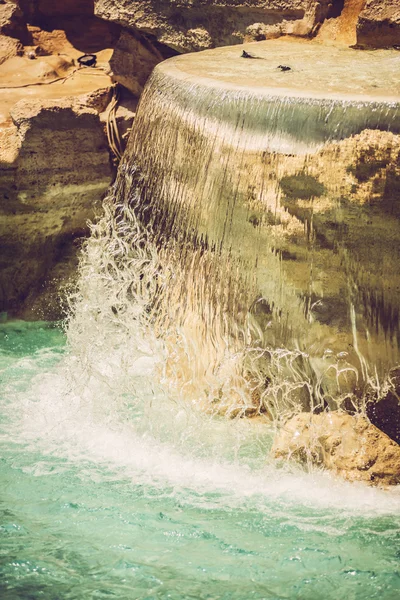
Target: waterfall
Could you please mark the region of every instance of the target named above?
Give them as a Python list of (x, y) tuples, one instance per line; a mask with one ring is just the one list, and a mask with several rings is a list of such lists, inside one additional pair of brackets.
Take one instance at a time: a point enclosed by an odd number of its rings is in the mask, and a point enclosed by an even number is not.
[(399, 589), (400, 523), (399, 446), (360, 416), (347, 414), (386, 404), (391, 386), (400, 388), (399, 354), (400, 128), (396, 81), (385, 99), (386, 80), (399, 61), (398, 53), (362, 53), (303, 43), (245, 45), (258, 59), (241, 59), (238, 47), (178, 57), (159, 65), (148, 82), (119, 172), (83, 250), (66, 335), (54, 323), (11, 321), (0, 322), (0, 442), (1, 520), (0, 598), (21, 598), (219, 599), (239, 600), (274, 598), (397, 598)]
[[(264, 414), (276, 422), (300, 411), (329, 409), (363, 410), (365, 402), (382, 396), (388, 386), (388, 371), (399, 363), (399, 275), (396, 263), (400, 241), (398, 225), (400, 102), (386, 93), (386, 79), (395, 66), (396, 53), (363, 55), (321, 47), (320, 65), (311, 63), (309, 45), (255, 44), (258, 60), (242, 60), (237, 49), (231, 48), (173, 58), (157, 66), (144, 91), (128, 145), (116, 181), (104, 203), (104, 216), (94, 225), (81, 262), (81, 276), (69, 329), (70, 344), (78, 350), (83, 340), (107, 361), (112, 347), (121, 349), (124, 364), (159, 356), (159, 378), (172, 394), (184, 397), (205, 411), (236, 416)], [(372, 79), (365, 66), (375, 61), (379, 68)], [(278, 70), (281, 61), (291, 61), (289, 73)]]

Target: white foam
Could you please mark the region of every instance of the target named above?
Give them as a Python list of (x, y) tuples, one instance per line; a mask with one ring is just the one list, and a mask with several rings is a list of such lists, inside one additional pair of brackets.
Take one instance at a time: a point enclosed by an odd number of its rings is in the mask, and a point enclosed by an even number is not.
[[(227, 508), (248, 505), (267, 511), (274, 505), (290, 505), (310, 507), (316, 510), (346, 511), (348, 516), (355, 515), (373, 516), (400, 512), (400, 490), (385, 491), (343, 482), (322, 471), (307, 473), (295, 467), (280, 469), (267, 458), (267, 446), (262, 428), (243, 420), (234, 421), (207, 417), (188, 405), (177, 405), (177, 401), (169, 399), (160, 388), (154, 388), (155, 360), (144, 359), (144, 374), (135, 377), (122, 370), (119, 375), (129, 379), (116, 386), (113, 379), (105, 381), (90, 375), (79, 391), (71, 386), (71, 367), (77, 368), (75, 361), (67, 356), (53, 371), (38, 375), (33, 381), (28, 393), (16, 398), (18, 413), (14, 402), (13, 412), (17, 417), (9, 433), (13, 440), (27, 444), (29, 448), (79, 464), (91, 463), (96, 474), (99, 466), (115, 472), (118, 477), (131, 480), (133, 485), (147, 485), (160, 489), (172, 486), (175, 494), (196, 494), (189, 501), (210, 505), (216, 503)], [(246, 444), (259, 445), (253, 461), (237, 458), (232, 449), (236, 442), (236, 456)], [(129, 385), (139, 394), (140, 398), (133, 393), (127, 403), (125, 395), (119, 393)], [(206, 494), (217, 495), (210, 501)], [(127, 421), (127, 414), (133, 415)]]

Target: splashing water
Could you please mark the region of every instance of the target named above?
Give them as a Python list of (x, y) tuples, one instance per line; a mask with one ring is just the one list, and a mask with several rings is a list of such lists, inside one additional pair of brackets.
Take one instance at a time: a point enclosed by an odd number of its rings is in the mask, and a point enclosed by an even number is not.
[[(259, 93), (229, 93), (225, 87), (200, 89), (188, 75), (175, 76), (182, 57), (159, 67), (145, 92), (124, 162), (81, 258), (79, 287), (71, 299), (71, 314), (65, 334), (47, 324), (0, 323), (2, 485), (0, 567), (0, 598), (138, 598), (209, 599), (314, 598), (397, 598), (400, 590), (400, 495), (341, 482), (316, 468), (307, 473), (293, 465), (277, 465), (267, 458), (276, 424), (294, 412), (322, 405), (335, 408), (350, 397), (355, 403), (384, 384), (387, 369), (397, 363), (397, 322), (385, 277), (377, 284), (361, 243), (350, 215), (362, 209), (378, 228), (383, 221), (382, 211), (361, 203), (365, 182), (344, 202), (362, 162), (353, 163), (349, 157), (363, 155), (368, 135), (361, 130), (379, 126), (392, 145), (383, 167), (380, 142), (374, 138), (374, 171), (387, 179), (394, 160), (397, 104), (374, 100), (366, 107), (362, 101), (295, 101), (287, 96), (264, 99)], [(378, 290), (384, 300), (377, 309)], [(384, 256), (384, 246), (373, 259)], [(392, 244), (397, 234), (390, 228)]]
[(398, 556), (400, 549), (400, 496), (396, 491), (386, 492), (343, 483), (320, 471), (305, 473), (293, 466), (279, 469), (267, 460), (271, 431), (244, 419), (229, 420), (193, 410), (187, 402), (167, 395), (157, 381), (162, 354), (150, 356), (144, 340), (137, 336), (142, 354), (128, 364), (124, 348), (109, 348), (109, 360), (98, 361), (95, 368), (83, 366), (63, 343), (63, 335), (52, 328), (9, 323), (1, 326), (2, 348), (1, 436), (2, 456), (0, 475), (2, 481), (0, 586), (2, 598), (100, 598), (113, 595), (119, 598), (300, 598), (337, 597), (338, 590), (352, 598), (373, 597), (385, 591), (385, 598), (396, 598), (399, 590)]
[[(382, 98), (386, 76), (393, 67), (393, 55), (385, 62), (380, 54), (377, 61), (382, 77), (369, 87), (360, 77), (364, 56), (359, 60), (357, 94), (339, 93), (355, 54), (341, 51), (326, 66), (338, 79), (324, 95), (317, 89), (310, 98), (293, 83), (292, 95), (276, 87), (282, 74), (271, 73), (275, 46), (266, 45), (266, 54), (261, 56), (243, 87), (232, 66), (233, 49), (175, 58), (157, 67), (143, 95), (129, 145), (115, 185), (105, 204), (105, 216), (99, 221), (88, 244), (69, 338), (78, 350), (91, 338), (93, 348), (126, 345), (127, 361), (131, 361), (128, 348), (138, 327), (151, 346), (163, 345), (162, 376), (172, 395), (188, 397), (201, 409), (233, 416), (265, 413), (276, 422), (302, 410), (349, 407), (363, 411), (366, 403), (388, 393), (388, 371), (399, 363), (398, 271), (392, 249), (400, 246), (396, 211), (400, 120), (399, 102)], [(298, 68), (303, 79), (310, 52), (300, 44)], [(288, 48), (277, 45), (276, 56)]]

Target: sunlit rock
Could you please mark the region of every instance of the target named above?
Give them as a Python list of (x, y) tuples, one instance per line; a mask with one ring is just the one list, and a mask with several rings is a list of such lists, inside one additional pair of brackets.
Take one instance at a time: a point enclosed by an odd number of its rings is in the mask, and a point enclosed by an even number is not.
[(110, 62), (114, 80), (120, 83), (138, 97), (141, 93), (146, 82), (153, 69), (163, 58), (151, 43), (123, 29), (117, 42), (112, 56)]
[(0, 4), (0, 34), (14, 38), (18, 38), (24, 34), (26, 30), (24, 22), (23, 13), (19, 6), (17, 1), (7, 0), (3, 0)]
[(367, 0), (357, 22), (357, 43), (362, 46), (383, 47), (388, 47), (400, 45), (400, 5), (398, 0)]
[(0, 162), (1, 192), (0, 197), (0, 232), (2, 247), (0, 270), (0, 310), (20, 309), (23, 302), (28, 313), (34, 305), (38, 315), (56, 319), (61, 313), (57, 298), (57, 286), (53, 286), (52, 297), (48, 296), (41, 304), (35, 301), (47, 278), (51, 284), (56, 276), (50, 272), (55, 264), (65, 262), (67, 256), (71, 258), (69, 266), (58, 278), (66, 284), (76, 270), (76, 246), (73, 252), (75, 238), (86, 236), (88, 218), (92, 219), (111, 178), (108, 144), (98, 112), (88, 104), (104, 110), (109, 98), (108, 89), (102, 91), (102, 97), (88, 95), (81, 99), (33, 100), (18, 102), (11, 112), (13, 123), (1, 131), (5, 143), (2, 147)]
[(329, 12), (330, 3), (326, 0), (272, 0), (267, 3), (261, 0), (250, 3), (238, 4), (231, 0), (224, 0), (218, 3), (212, 3), (202, 0), (184, 0), (178, 4), (165, 0), (155, 3), (149, 0), (144, 1), (126, 0), (95, 0), (95, 13), (100, 17), (155, 37), (158, 41), (180, 52), (195, 51), (222, 45), (236, 44), (242, 42), (245, 37), (250, 38), (253, 32), (258, 29), (258, 40), (272, 37), (265, 33), (270, 26), (276, 31), (291, 33), (295, 35), (309, 35), (315, 27)]
[[(82, 242), (89, 232), (88, 223), (95, 215), (115, 172), (111, 165), (109, 141), (106, 132), (112, 81), (108, 64), (121, 30), (119, 25), (94, 17), (93, 0), (68, 0), (61, 2), (45, 0), (0, 1), (0, 234), (2, 251), (0, 261), (0, 309), (27, 318), (59, 319), (66, 313), (59, 300), (76, 276), (79, 250)], [(114, 127), (120, 127), (119, 136), (123, 137), (131, 126), (137, 100), (125, 89), (119, 95)], [(79, 68), (78, 58), (87, 53), (95, 53), (96, 68)], [(135, 90), (138, 94), (153, 65), (148, 66), (145, 73), (135, 72), (130, 75), (140, 83)]]
[(363, 417), (332, 412), (320, 414), (302, 413), (292, 418), (285, 424), (277, 435), (271, 451), (273, 456), (278, 459), (293, 459), (304, 464), (315, 465), (328, 469), (334, 473), (350, 481), (362, 481), (372, 485), (396, 485), (400, 483), (400, 446)]
[(23, 54), (23, 47), (19, 40), (9, 37), (0, 35), (0, 65), (10, 58)]

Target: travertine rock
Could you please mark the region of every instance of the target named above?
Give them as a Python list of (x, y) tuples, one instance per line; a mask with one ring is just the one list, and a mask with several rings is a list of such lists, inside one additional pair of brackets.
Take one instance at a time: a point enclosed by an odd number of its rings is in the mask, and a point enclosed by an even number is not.
[(113, 48), (120, 34), (120, 27), (114, 23), (108, 22), (94, 16), (94, 0), (65, 0), (61, 1), (47, 0), (19, 0), (25, 20), (28, 24), (28, 29), (30, 37), (30, 44), (38, 46), (47, 53), (68, 52), (73, 47), (83, 53), (93, 53), (108, 48)]
[(22, 44), (16, 39), (6, 36), (0, 35), (0, 66), (4, 62), (10, 58), (23, 54), (24, 50)]
[(263, 40), (274, 39), (284, 35), (289, 35), (299, 37), (311, 37), (316, 33), (321, 24), (329, 13), (329, 4), (317, 2), (310, 2), (307, 6), (302, 19), (288, 20), (284, 19), (280, 22), (272, 25), (261, 23), (257, 23), (250, 26), (246, 29), (245, 41), (259, 41)]
[(266, 25), (263, 23), (255, 23), (247, 27), (246, 32), (245, 41), (259, 41), (266, 40), (275, 39), (283, 35), (284, 27), (287, 21), (282, 21), (284, 22), (272, 25)]
[(366, 0), (344, 0), (344, 2), (339, 0), (333, 4), (331, 9), (321, 26), (318, 32), (318, 40), (329, 43), (336, 41), (351, 46), (356, 45), (356, 26), (360, 13), (364, 7)]
[[(56, 319), (62, 316), (58, 292), (76, 275), (77, 253), (80, 242), (89, 232), (87, 221), (93, 219), (114, 173), (103, 119), (111, 97), (108, 60), (120, 34), (121, 26), (95, 17), (93, 13), (93, 0), (66, 0), (62, 3), (48, 0), (21, 0), (17, 3), (0, 1), (0, 30), (16, 23), (23, 25), (27, 41), (22, 36), (25, 49), (18, 39), (0, 35), (0, 52), (2, 100), (0, 116), (0, 309), (23, 317)], [(148, 66), (150, 51), (137, 42), (133, 68), (145, 68), (145, 72), (128, 74), (135, 83), (135, 91), (138, 95), (154, 63)], [(124, 105), (118, 108), (116, 118), (122, 136), (131, 125), (136, 100), (126, 91), (123, 95)], [(85, 52), (97, 54), (99, 70), (89, 69), (76, 73), (75, 59)], [(65, 76), (66, 82), (45, 85)], [(26, 96), (30, 101), (17, 102)], [(124, 64), (120, 56), (119, 65)]]
[(400, 483), (400, 446), (366, 419), (360, 416), (351, 416), (344, 413), (333, 412), (320, 414), (301, 413), (288, 421), (276, 437), (272, 450), (272, 455), (279, 459), (293, 459), (302, 463), (314, 464), (329, 469), (334, 473), (350, 481), (363, 481), (372, 485), (396, 485)]
[[(341, 41), (351, 44), (355, 42), (355, 25), (357, 20), (357, 44), (367, 47), (385, 47), (400, 44), (400, 5), (398, 0), (268, 0), (239, 0), (219, 0), (215, 2), (208, 0), (97, 0), (65, 0), (61, 3), (50, 0), (3, 0), (0, 4), (0, 32), (20, 40), (26, 22), (37, 24), (47, 23), (52, 28), (62, 29), (61, 23), (70, 20), (70, 34), (74, 36), (74, 30), (79, 27), (79, 19), (83, 20), (82, 24), (87, 30), (88, 24), (100, 27), (101, 21), (93, 18), (93, 10), (98, 17), (136, 32), (141, 32), (180, 52), (195, 51), (223, 45), (235, 44), (243, 41), (269, 39), (283, 35), (306, 37), (314, 36), (323, 22), (324, 39)], [(110, 33), (118, 35), (117, 31)]]
[(23, 14), (21, 10), (18, 5), (18, 1), (6, 0), (0, 0), (0, 34), (9, 36), (16, 37), (18, 33), (21, 29), (23, 21)]
[(93, 14), (93, 0), (18, 0), (20, 6), (28, 19), (32, 19), (32, 17), (41, 16), (51, 17), (80, 16)]
[[(233, 0), (221, 0), (217, 3), (206, 0), (181, 0), (177, 2), (165, 0), (158, 1), (154, 0), (95, 0), (95, 14), (104, 19), (112, 21), (132, 30), (137, 30), (155, 37), (160, 42), (180, 52), (194, 51), (224, 45), (239, 43), (251, 34), (251, 26), (278, 26), (285, 20), (284, 30), (295, 35), (309, 35), (314, 29), (316, 24), (322, 21), (328, 13), (330, 5), (329, 0), (271, 0), (267, 3), (263, 0), (257, 0), (250, 2), (244, 0), (238, 3)], [(297, 23), (290, 28), (290, 21)]]
[(26, 298), (35, 303), (41, 317), (55, 318), (60, 315), (59, 305), (42, 306), (34, 300), (46, 284), (46, 280), (54, 265), (66, 256), (71, 255), (71, 247), (79, 236), (87, 235), (87, 220), (93, 218), (111, 178), (108, 144), (98, 112), (88, 104), (104, 110), (109, 90), (104, 90), (102, 99), (92, 94), (81, 99), (69, 98), (54, 100), (24, 100), (17, 103), (11, 113), (13, 124), (2, 130), (5, 143), (1, 144), (0, 167), (0, 234), (2, 251), (0, 261), (0, 310), (20, 311), (23, 304), (28, 309)]
[(306, 37), (314, 36), (323, 23), (324, 34), (323, 39), (330, 40), (334, 39), (349, 44), (357, 43), (362, 46), (385, 47), (400, 44), (400, 5), (398, 0), (333, 0), (257, 0), (250, 2), (243, 0), (238, 3), (233, 0), (221, 0), (217, 3), (206, 0), (181, 0), (177, 3), (170, 0), (95, 0), (95, 13), (103, 19), (112, 21), (132, 30), (137, 30), (155, 37), (160, 42), (180, 52), (196, 51), (217, 46), (234, 44), (243, 41), (271, 39), (283, 35)]
[(140, 96), (144, 86), (152, 70), (163, 58), (150, 42), (143, 39), (141, 41), (138, 36), (123, 29), (117, 43), (110, 61), (110, 65), (113, 75), (113, 79), (127, 88), (136, 96)]
[(357, 25), (357, 43), (362, 46), (383, 47), (389, 47), (395, 45), (400, 45), (400, 5), (399, 0), (367, 0), (364, 8), (359, 17)]

